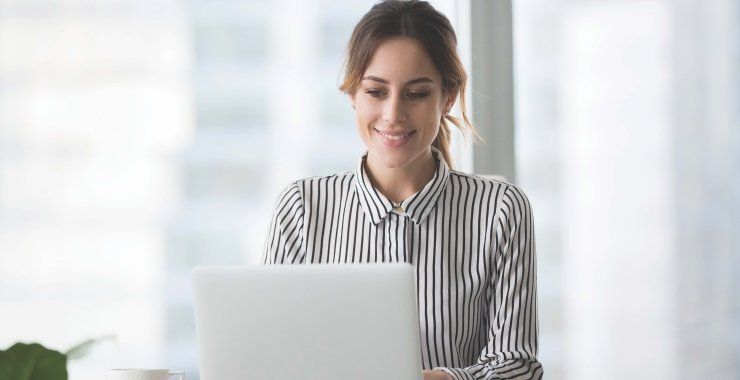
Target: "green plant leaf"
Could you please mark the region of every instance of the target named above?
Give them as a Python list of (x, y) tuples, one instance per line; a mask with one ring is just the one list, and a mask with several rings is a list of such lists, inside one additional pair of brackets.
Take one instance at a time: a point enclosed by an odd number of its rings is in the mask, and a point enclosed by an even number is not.
[(48, 349), (37, 343), (28, 344), (20, 343), (16, 343), (6, 351), (0, 351), (0, 380), (67, 380), (68, 376), (66, 366), (67, 360), (65, 356), (57, 351)]
[(106, 340), (113, 340), (116, 338), (115, 335), (107, 335), (97, 338), (92, 338), (84, 341), (74, 346), (67, 350), (64, 354), (67, 358), (67, 360), (72, 360), (84, 357), (88, 354), (92, 346), (97, 344)]
[(9, 351), (0, 351), (0, 380), (14, 380), (16, 379), (27, 378), (28, 367), (23, 365), (25, 364), (20, 361), (14, 353)]

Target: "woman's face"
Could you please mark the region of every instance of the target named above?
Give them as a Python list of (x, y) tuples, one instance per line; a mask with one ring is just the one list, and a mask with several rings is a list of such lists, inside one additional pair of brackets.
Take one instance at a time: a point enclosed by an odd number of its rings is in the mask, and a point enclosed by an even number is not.
[(402, 168), (419, 158), (428, 151), (438, 132), (442, 116), (447, 113), (452, 102), (443, 95), (441, 77), (428, 54), (419, 41), (411, 38), (394, 38), (382, 42), (376, 49), (364, 74), (361, 82), (352, 98), (355, 107), (358, 131), (368, 150), (368, 158), (389, 168)]

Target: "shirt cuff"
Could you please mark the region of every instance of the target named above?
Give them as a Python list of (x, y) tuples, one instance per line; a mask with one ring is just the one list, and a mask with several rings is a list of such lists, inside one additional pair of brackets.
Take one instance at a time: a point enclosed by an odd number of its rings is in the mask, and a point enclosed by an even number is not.
[(460, 368), (437, 367), (432, 369), (434, 370), (443, 371), (450, 375), (454, 380), (476, 380), (473, 376), (464, 370)]

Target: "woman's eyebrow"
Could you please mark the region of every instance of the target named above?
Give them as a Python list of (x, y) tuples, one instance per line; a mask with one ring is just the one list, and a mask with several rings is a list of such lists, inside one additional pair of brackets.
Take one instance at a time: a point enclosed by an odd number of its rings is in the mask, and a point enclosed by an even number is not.
[[(418, 83), (433, 83), (435, 82), (431, 79), (427, 77), (420, 77), (406, 82), (406, 86), (407, 85)], [(377, 77), (373, 76), (366, 76), (361, 79), (366, 80), (370, 80), (378, 82), (385, 84), (388, 84), (388, 81), (382, 78)]]

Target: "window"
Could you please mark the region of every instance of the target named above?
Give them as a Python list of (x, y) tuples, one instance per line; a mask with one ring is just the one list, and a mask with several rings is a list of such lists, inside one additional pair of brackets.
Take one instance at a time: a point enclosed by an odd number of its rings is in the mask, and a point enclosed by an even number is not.
[[(16, 341), (35, 341), (62, 351), (86, 338), (115, 334), (118, 341), (101, 343), (87, 358), (69, 363), (70, 379), (98, 379), (104, 369), (118, 367), (168, 367), (187, 371), (189, 379), (198, 379), (190, 275), (193, 265), (257, 263), (277, 191), (291, 179), (354, 169), (364, 146), (356, 135), (351, 106), (337, 88), (345, 45), (353, 26), (375, 1), (185, 1), (51, 2), (0, 2), (0, 285), (0, 326), (0, 347), (4, 349)], [(453, 0), (433, 2), (452, 8)]]

